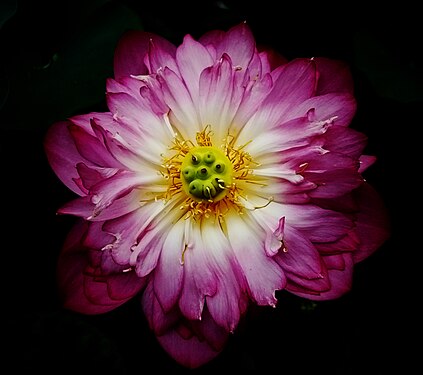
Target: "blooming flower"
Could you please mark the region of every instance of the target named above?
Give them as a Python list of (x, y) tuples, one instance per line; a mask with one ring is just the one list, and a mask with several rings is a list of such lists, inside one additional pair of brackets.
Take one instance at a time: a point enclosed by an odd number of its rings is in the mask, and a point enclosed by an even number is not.
[(59, 208), (58, 213), (75, 215), (80, 218), (65, 241), (58, 263), (58, 276), (65, 307), (86, 314), (101, 314), (116, 308), (137, 295), (141, 296), (143, 311), (160, 344), (179, 364), (194, 368), (206, 363), (219, 353), (251, 303), (263, 306), (277, 306), (276, 291), (283, 289), (311, 300), (335, 299), (350, 290), (354, 264), (368, 257), (387, 239), (388, 231), (384, 206), (376, 191), (363, 179), (362, 172), (375, 161), (375, 157), (363, 155), (367, 136), (349, 127), (356, 109), (351, 76), (345, 64), (325, 58), (299, 58), (288, 62), (258, 48), (248, 24), (242, 23), (226, 31), (211, 31), (197, 40), (187, 34), (178, 48), (158, 35), (140, 31), (128, 32), (117, 46), (114, 63), (115, 78), (107, 80), (107, 112), (79, 115), (53, 125), (46, 135), (45, 148), (49, 163), (61, 181), (79, 197)]

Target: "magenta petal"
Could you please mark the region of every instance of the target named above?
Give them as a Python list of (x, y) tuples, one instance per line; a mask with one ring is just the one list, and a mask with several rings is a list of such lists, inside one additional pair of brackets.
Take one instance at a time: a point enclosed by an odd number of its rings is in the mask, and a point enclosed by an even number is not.
[[(310, 294), (299, 291), (294, 293), (298, 295), (312, 300), (328, 300), (335, 299), (340, 297), (351, 290), (352, 285), (353, 267), (353, 261), (351, 253), (346, 253), (342, 255), (345, 263), (343, 269), (328, 269), (328, 276), (330, 283), (330, 288), (326, 291), (316, 294)], [(330, 265), (333, 262), (329, 262)]]
[(353, 81), (349, 66), (345, 62), (321, 57), (313, 59), (317, 64), (318, 78), (317, 90), (316, 95), (321, 95), (332, 92), (342, 93), (340, 92), (353, 93)]
[(91, 163), (86, 160), (80, 155), (68, 130), (69, 122), (59, 122), (51, 126), (45, 136), (44, 145), (48, 161), (53, 170), (62, 182), (70, 189), (78, 195), (83, 195), (84, 191), (74, 182), (80, 178), (75, 167), (80, 162), (84, 162), (91, 166)]
[(95, 274), (89, 263), (89, 249), (82, 247), (81, 242), (88, 228), (87, 222), (78, 222), (69, 233), (59, 258), (57, 272), (60, 291), (61, 290), (64, 307), (81, 313), (90, 314), (95, 314), (104, 313), (114, 309), (127, 301), (140, 291), (143, 286), (143, 280), (135, 277), (133, 272), (121, 273), (114, 275), (110, 278)]
[(69, 126), (69, 130), (73, 138), (78, 151), (85, 159), (89, 160), (92, 164), (104, 167), (119, 167), (120, 165), (117, 161), (110, 153), (105, 147), (103, 143), (96, 137), (89, 134), (83, 129), (75, 125)]
[(115, 78), (118, 79), (126, 76), (135, 75), (143, 75), (148, 73), (148, 70), (144, 60), (149, 50), (150, 40), (154, 37), (155, 42), (161, 44), (161, 42), (166, 45), (171, 44), (161, 37), (151, 33), (140, 31), (128, 31), (120, 40), (115, 50), (114, 61), (114, 70)]
[(234, 67), (239, 67), (246, 68), (251, 60), (255, 49), (255, 43), (254, 38), (250, 29), (246, 23), (241, 23), (233, 27), (224, 35), (221, 42), (217, 46), (217, 59), (221, 58), (223, 54), (228, 54), (231, 58)]
[(178, 326), (174, 329), (170, 330), (164, 334), (156, 337), (162, 346), (168, 353), (172, 357), (179, 363), (188, 368), (196, 368), (208, 362), (217, 356), (223, 348), (227, 340), (229, 334), (215, 323), (208, 313), (204, 313), (201, 321), (182, 323), (182, 326)]
[(202, 315), (201, 320), (188, 320), (182, 316), (177, 307), (165, 313), (157, 299), (153, 287), (153, 281), (147, 285), (142, 297), (142, 307), (150, 326), (154, 331), (159, 342), (172, 358), (173, 358), (182, 365), (191, 368), (196, 368), (209, 361), (219, 354), (226, 342), (229, 335), (227, 331), (215, 323), (206, 309)]
[(295, 274), (303, 278), (314, 279), (322, 276), (322, 271), (320, 255), (310, 241), (296, 229), (286, 224), (284, 231), (284, 237), (283, 241), (285, 245), (286, 250), (280, 252), (275, 256), (275, 260), (280, 264), (283, 269), (291, 274)]
[(355, 263), (359, 262), (368, 257), (386, 241), (390, 235), (390, 222), (388, 212), (380, 196), (373, 187), (366, 183), (365, 183), (354, 192), (359, 205), (359, 210), (357, 214), (357, 228), (356, 232), (360, 241), (360, 245), (359, 250), (353, 253), (353, 258)]

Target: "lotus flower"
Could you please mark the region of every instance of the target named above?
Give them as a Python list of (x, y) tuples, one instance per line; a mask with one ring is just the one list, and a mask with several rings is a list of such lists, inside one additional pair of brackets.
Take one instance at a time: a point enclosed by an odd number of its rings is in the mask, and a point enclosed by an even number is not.
[(251, 304), (277, 306), (277, 291), (284, 290), (311, 300), (336, 299), (351, 290), (354, 264), (366, 258), (382, 245), (389, 235), (386, 213), (382, 200), (361, 174), (377, 159), (363, 153), (367, 140), (365, 135), (349, 127), (356, 110), (352, 78), (344, 62), (323, 58), (299, 58), (287, 61), (257, 46), (251, 30), (245, 22), (226, 31), (214, 30), (197, 39), (187, 34), (179, 46), (149, 32), (131, 31), (123, 36), (116, 49), (114, 61), (114, 78), (108, 79), (106, 94), (108, 111), (78, 115), (52, 125), (45, 137), (45, 148), (49, 163), (60, 180), (75, 193), (75, 198), (58, 209), (59, 214), (75, 215), (79, 218), (65, 241), (58, 263), (58, 280), (65, 308), (86, 314), (100, 314), (115, 309), (134, 297), (140, 298), (145, 315), (161, 346), (177, 363), (190, 368), (198, 367), (217, 357)]

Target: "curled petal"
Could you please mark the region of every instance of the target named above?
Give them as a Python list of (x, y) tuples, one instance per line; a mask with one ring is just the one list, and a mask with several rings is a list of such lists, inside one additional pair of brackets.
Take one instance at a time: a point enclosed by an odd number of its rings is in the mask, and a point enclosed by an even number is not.
[(158, 340), (167, 353), (179, 363), (188, 368), (196, 368), (211, 360), (217, 356), (223, 348), (228, 338), (228, 332), (214, 322), (209, 313), (205, 310), (200, 320), (186, 320), (176, 309), (165, 314), (158, 302), (153, 291), (153, 287), (150, 282), (143, 295), (142, 300), (143, 308), (151, 327), (155, 332)]
[(86, 314), (95, 314), (104, 313), (114, 309), (126, 302), (139, 292), (144, 285), (144, 280), (137, 277), (134, 272), (119, 272), (104, 278), (99, 270), (92, 267), (89, 254), (90, 249), (82, 245), (82, 240), (88, 230), (89, 224), (86, 222), (79, 221), (69, 233), (59, 258), (57, 272), (58, 280), (64, 307)]

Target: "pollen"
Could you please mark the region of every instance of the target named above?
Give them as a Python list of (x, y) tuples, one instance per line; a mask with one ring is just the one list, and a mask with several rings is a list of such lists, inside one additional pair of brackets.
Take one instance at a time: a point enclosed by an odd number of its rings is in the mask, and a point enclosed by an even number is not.
[(162, 174), (169, 184), (166, 193), (158, 199), (170, 200), (177, 195), (182, 201), (180, 208), (185, 214), (186, 219), (191, 218), (195, 220), (212, 217), (217, 218), (220, 222), (227, 213), (232, 210), (238, 214), (243, 214), (245, 201), (249, 199), (244, 195), (242, 186), (247, 183), (266, 185), (253, 174), (254, 168), (258, 166), (244, 149), (249, 142), (239, 147), (235, 146), (235, 138), (229, 135), (220, 142), (220, 147), (213, 144), (213, 132), (208, 124), (202, 131), (196, 133), (195, 142), (181, 139), (179, 135), (175, 137), (169, 149), (173, 154), (168, 157), (163, 156), (164, 161)]

